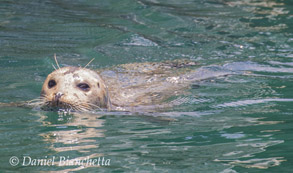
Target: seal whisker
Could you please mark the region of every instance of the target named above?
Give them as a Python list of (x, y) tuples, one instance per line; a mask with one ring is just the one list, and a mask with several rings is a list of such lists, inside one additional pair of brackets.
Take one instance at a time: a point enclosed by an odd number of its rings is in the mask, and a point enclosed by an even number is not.
[(85, 69), (95, 58), (94, 58), (90, 60), (89, 63), (84, 66)]
[(87, 103), (88, 105), (92, 107), (100, 110), (101, 111), (103, 111), (100, 107), (96, 105), (91, 103)]
[(53, 68), (56, 70), (57, 70), (53, 63), (52, 64)]
[(33, 101), (38, 100), (36, 101), (41, 100), (43, 99), (43, 96), (41, 96), (39, 97), (31, 100), (29, 101)]
[(32, 106), (35, 107), (40, 106), (44, 104), (44, 100), (40, 97), (29, 101), (26, 101), (24, 104), (28, 106)]
[(75, 107), (77, 106), (71, 103), (69, 104), (67, 104), (71, 109), (76, 110), (77, 107)]
[(89, 103), (82, 103), (84, 104), (79, 104), (80, 107), (84, 109), (88, 109), (88, 111), (91, 107), (87, 104)]
[(84, 106), (76, 102), (70, 104), (74, 110), (81, 111), (82, 111), (82, 107)]
[(76, 107), (77, 110), (81, 112), (84, 112), (86, 109), (82, 106), (80, 105)]
[(84, 105), (80, 105), (79, 107), (81, 111), (89, 111), (90, 110), (89, 107), (88, 107)]
[(78, 111), (78, 107), (77, 106), (73, 104), (69, 104), (70, 109), (75, 110), (73, 111)]
[(80, 111), (89, 111), (93, 110), (93, 105), (92, 107), (87, 103), (83, 104), (75, 102), (76, 106), (78, 107)]
[(57, 58), (55, 53), (54, 56), (54, 58), (57, 66), (60, 70), (59, 62), (58, 64)]
[(32, 103), (36, 103), (41, 102), (44, 100), (42, 99), (36, 99), (32, 100), (26, 102), (29, 104)]

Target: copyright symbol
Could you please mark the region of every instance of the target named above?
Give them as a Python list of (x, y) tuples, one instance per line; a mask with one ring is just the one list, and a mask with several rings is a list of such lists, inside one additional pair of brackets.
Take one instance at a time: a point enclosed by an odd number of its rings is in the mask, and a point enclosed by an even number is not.
[(19, 160), (18, 157), (14, 156), (12, 156), (9, 160), (10, 165), (15, 166), (19, 164)]

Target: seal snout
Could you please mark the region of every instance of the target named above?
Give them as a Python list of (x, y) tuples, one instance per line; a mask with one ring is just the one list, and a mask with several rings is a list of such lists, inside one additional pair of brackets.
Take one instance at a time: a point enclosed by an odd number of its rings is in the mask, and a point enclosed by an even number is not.
[(60, 98), (64, 95), (63, 93), (59, 92), (58, 92), (55, 94), (54, 101), (58, 106)]

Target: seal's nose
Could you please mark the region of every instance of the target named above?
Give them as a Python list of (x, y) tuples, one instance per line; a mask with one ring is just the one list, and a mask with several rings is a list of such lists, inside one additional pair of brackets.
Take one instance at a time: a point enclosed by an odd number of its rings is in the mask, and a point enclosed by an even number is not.
[(64, 94), (60, 92), (59, 92), (55, 94), (54, 101), (55, 102), (58, 104), (59, 100)]

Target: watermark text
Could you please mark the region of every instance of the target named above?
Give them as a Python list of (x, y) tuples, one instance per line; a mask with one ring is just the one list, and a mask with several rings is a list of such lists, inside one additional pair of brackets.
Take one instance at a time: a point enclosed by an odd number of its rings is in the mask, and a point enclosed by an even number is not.
[(96, 167), (105, 166), (110, 166), (110, 164), (111, 160), (104, 157), (92, 158), (88, 157), (80, 158), (71, 158), (68, 156), (47, 156), (40, 158), (33, 158), (29, 156), (24, 156), (20, 157), (12, 156), (9, 160), (9, 162), (11, 166), (18, 166), (16, 165), (24, 166), (83, 166), (88, 167), (98, 166)]

